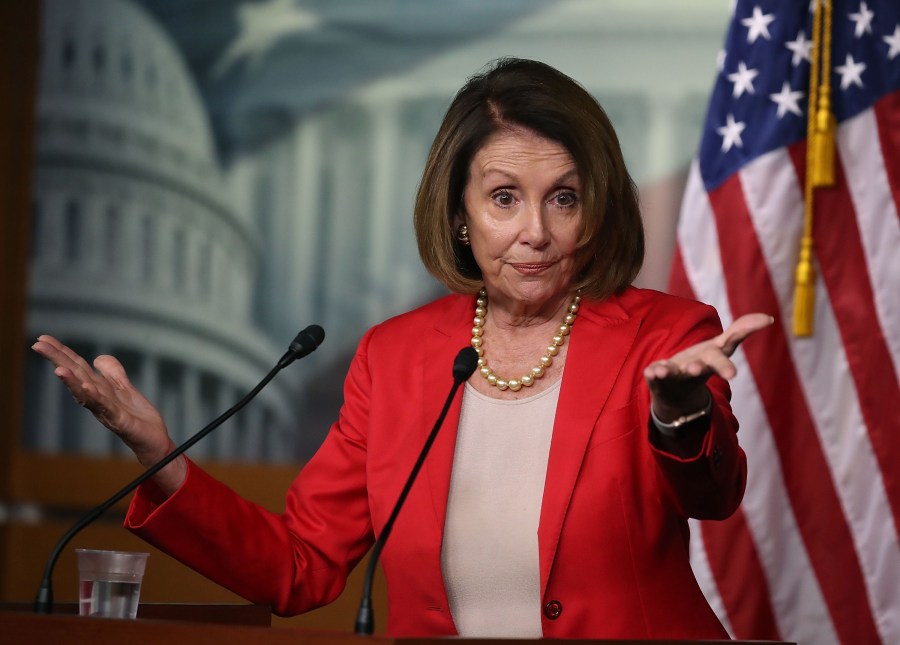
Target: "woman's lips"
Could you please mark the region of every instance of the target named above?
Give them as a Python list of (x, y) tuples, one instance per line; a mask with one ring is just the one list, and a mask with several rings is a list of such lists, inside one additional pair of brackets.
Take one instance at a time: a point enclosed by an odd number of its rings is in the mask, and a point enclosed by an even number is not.
[(544, 262), (540, 263), (511, 263), (511, 265), (518, 273), (525, 275), (536, 275), (542, 273), (552, 266), (553, 266), (553, 262)]

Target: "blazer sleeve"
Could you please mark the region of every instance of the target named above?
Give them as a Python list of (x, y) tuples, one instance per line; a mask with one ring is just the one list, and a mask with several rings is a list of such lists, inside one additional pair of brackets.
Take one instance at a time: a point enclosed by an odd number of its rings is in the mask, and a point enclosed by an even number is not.
[(190, 461), (187, 478), (181, 488), (165, 500), (152, 483), (143, 484), (134, 495), (124, 525), (140, 537), (222, 586), (253, 602), (270, 604), (277, 615), (294, 615), (329, 603), (342, 592), (349, 572), (364, 555), (373, 542), (366, 483), (366, 436), (371, 378), (367, 358), (371, 329), (361, 341), (345, 381), (343, 404), (338, 421), (331, 428), (323, 444), (298, 475), (288, 490), (284, 513), (274, 513), (248, 501)]
[[(743, 496), (747, 474), (746, 457), (737, 440), (738, 422), (732, 413), (730, 405), (731, 392), (727, 381), (714, 375), (706, 382), (712, 398), (712, 406), (705, 430), (699, 452), (685, 459), (664, 450), (660, 445), (658, 431), (649, 418), (649, 400), (647, 421), (650, 447), (658, 465), (659, 476), (664, 480), (664, 487), (670, 491), (674, 503), (683, 516), (701, 519), (725, 519), (736, 510)], [(670, 332), (659, 348), (655, 360), (667, 357), (721, 333), (722, 326), (713, 307), (696, 303), (674, 317), (666, 317)]]

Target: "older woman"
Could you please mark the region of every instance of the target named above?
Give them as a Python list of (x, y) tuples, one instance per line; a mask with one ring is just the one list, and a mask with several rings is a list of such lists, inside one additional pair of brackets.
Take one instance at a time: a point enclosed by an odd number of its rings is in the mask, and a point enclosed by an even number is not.
[[(430, 152), (415, 207), (416, 230), (423, 263), (455, 293), (377, 326), (365, 333), (346, 379), (344, 406), (323, 445), (289, 488), (284, 514), (272, 514), (241, 498), (185, 458), (175, 461), (136, 493), (126, 521), (128, 528), (216, 581), (253, 601), (270, 603), (282, 614), (298, 613), (332, 601), (382, 528), (443, 402), (454, 354), (469, 342), (480, 352), (479, 367), (454, 405), (382, 555), (389, 596), (389, 632), (396, 636), (433, 635), (629, 638), (724, 638), (726, 634), (704, 599), (689, 566), (687, 518), (725, 518), (737, 508), (745, 485), (746, 462), (738, 443), (725, 380), (736, 372), (728, 357), (746, 336), (772, 322), (767, 315), (744, 316), (724, 334), (711, 307), (628, 286), (643, 260), (643, 238), (637, 198), (612, 127), (600, 106), (572, 79), (539, 62), (510, 59), (471, 79), (453, 101)], [(120, 364), (110, 356), (97, 358), (94, 369), (51, 337), (42, 337), (33, 348), (56, 365), (56, 372), (77, 398), (130, 446), (144, 465), (155, 463), (173, 448), (164, 424), (155, 409), (131, 386)]]

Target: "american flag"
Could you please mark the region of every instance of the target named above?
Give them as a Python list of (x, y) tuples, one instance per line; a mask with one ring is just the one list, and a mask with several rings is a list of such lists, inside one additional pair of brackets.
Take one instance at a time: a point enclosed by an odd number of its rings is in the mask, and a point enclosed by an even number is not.
[(816, 275), (813, 337), (800, 339), (793, 334), (794, 280), (804, 220), (804, 187), (812, 30), (816, 0), (740, 0), (735, 3), (699, 150), (691, 169), (680, 218), (670, 290), (715, 305), (725, 325), (742, 314), (758, 311), (775, 314), (777, 324), (745, 344), (734, 356), (740, 375), (732, 382), (734, 411), (741, 423), (740, 438), (749, 460), (748, 488), (742, 506), (729, 521), (694, 523), (691, 556), (699, 582), (725, 625), (736, 638), (784, 639), (805, 643), (900, 643), (900, 335), (900, 0), (832, 0), (831, 102), (837, 122), (834, 187), (816, 189), (813, 232)]

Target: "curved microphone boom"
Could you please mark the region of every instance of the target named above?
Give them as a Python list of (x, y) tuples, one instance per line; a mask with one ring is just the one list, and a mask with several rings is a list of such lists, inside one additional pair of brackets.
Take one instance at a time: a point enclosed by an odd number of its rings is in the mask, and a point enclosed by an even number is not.
[(457, 355), (454, 361), (452, 373), (454, 381), (439, 417), (430, 433), (387, 521), (373, 547), (365, 575), (363, 593), (356, 620), (355, 633), (361, 635), (371, 635), (374, 630), (374, 617), (372, 609), (372, 586), (375, 570), (378, 560), (402, 506), (444, 421), (459, 386), (473, 374), (477, 366), (478, 354), (472, 347), (464, 347)]
[(107, 500), (82, 517), (57, 543), (48, 559), (34, 605), (34, 613), (51, 614), (53, 606), (52, 575), (57, 560), (63, 549), (74, 536), (144, 482), (157, 473), (227, 420), (253, 399), (284, 367), (314, 351), (324, 339), (325, 331), (318, 325), (310, 325), (296, 335), (287, 351), (269, 372), (252, 390), (233, 406), (194, 435)]

